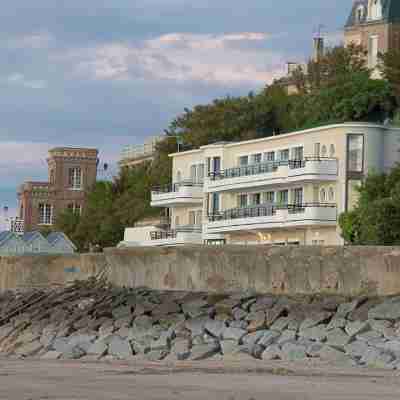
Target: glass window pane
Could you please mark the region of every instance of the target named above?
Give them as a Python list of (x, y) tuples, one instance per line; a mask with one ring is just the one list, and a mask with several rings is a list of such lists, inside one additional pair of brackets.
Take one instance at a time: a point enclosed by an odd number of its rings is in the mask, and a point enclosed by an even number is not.
[(250, 158), (247, 156), (242, 156), (240, 157), (239, 158), (239, 166), (247, 166), (249, 163), (248, 159)]
[(273, 151), (265, 153), (265, 161), (270, 162), (276, 161), (275, 160), (275, 153), (276, 152)]
[(354, 172), (363, 172), (363, 135), (349, 135), (348, 140), (348, 167), (349, 171)]

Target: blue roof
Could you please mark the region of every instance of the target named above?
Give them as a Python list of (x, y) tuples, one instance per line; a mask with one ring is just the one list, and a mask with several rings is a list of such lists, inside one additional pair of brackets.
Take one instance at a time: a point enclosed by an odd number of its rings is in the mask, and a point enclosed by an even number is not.
[(76, 249), (76, 247), (73, 242), (69, 239), (67, 235), (66, 235), (62, 232), (51, 232), (47, 237), (48, 242), (52, 245), (54, 245), (57, 241), (62, 240), (63, 240), (69, 244), (75, 251)]
[(39, 237), (43, 239), (45, 239), (42, 234), (38, 231), (34, 231), (32, 232), (28, 232), (23, 235), (22, 238), (24, 242), (28, 243), (32, 241), (36, 238)]

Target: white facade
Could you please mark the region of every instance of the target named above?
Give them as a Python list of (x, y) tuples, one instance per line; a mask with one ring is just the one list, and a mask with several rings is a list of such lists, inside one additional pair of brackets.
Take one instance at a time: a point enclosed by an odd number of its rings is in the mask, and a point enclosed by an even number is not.
[(386, 171), (400, 161), (400, 129), (375, 124), (349, 123), (328, 126), (260, 139), (233, 143), (220, 143), (204, 146), (199, 149), (170, 155), (173, 163), (173, 181), (168, 188), (158, 188), (152, 192), (152, 206), (168, 208), (171, 219), (170, 230), (137, 230), (126, 229), (124, 245), (159, 246), (198, 243), (266, 244), (333, 245), (343, 244), (338, 223), (338, 216), (355, 205), (358, 197), (357, 188), (368, 173)]

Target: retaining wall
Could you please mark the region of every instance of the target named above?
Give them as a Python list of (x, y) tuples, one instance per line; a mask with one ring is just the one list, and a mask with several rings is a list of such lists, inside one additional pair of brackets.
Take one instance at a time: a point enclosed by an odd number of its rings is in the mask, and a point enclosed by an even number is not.
[(57, 284), (62, 284), (75, 279), (84, 279), (97, 274), (107, 266), (106, 275), (114, 285), (130, 287), (145, 286), (155, 289), (168, 289), (202, 291), (226, 291), (254, 289), (260, 292), (286, 293), (290, 294), (326, 292), (353, 295), (365, 293), (383, 295), (400, 294), (400, 247), (297, 247), (231, 246), (217, 247), (192, 246), (176, 248), (149, 248), (107, 249), (101, 254), (85, 254), (81, 255), (0, 257), (0, 290), (13, 289), (18, 287)]

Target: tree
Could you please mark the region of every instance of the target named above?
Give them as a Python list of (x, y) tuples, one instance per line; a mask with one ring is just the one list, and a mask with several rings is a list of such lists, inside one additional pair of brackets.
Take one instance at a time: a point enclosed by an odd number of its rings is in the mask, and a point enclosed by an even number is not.
[(363, 183), (359, 189), (359, 198), (358, 203), (355, 209), (340, 216), (339, 221), (342, 231), (342, 235), (347, 242), (360, 245), (400, 245), (400, 164), (388, 174), (370, 174)]
[(389, 82), (393, 89), (394, 95), (396, 96), (397, 102), (398, 107), (400, 107), (400, 50), (393, 50), (380, 56), (381, 60), (380, 67), (384, 78)]

